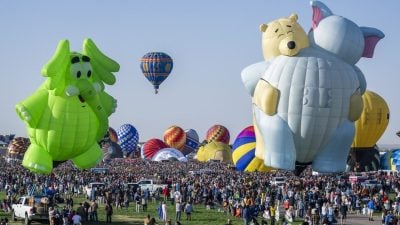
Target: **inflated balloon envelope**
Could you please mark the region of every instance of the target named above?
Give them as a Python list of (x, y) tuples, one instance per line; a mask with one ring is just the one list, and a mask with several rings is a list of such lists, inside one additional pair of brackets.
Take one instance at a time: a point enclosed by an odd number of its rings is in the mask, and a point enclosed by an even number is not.
[(54, 55), (42, 69), (42, 73), (46, 80), (31, 96), (16, 105), (17, 114), (25, 123), (31, 144), (25, 154), (22, 165), (34, 172), (48, 174), (53, 170), (53, 162), (65, 161), (71, 159), (77, 167), (83, 169), (92, 167), (101, 161), (103, 153), (97, 142), (103, 138), (108, 129), (108, 117), (116, 110), (117, 102), (113, 97), (106, 93), (104, 84), (113, 85), (116, 80), (112, 72), (117, 72), (120, 65), (102, 53), (90, 38), (83, 41), (83, 53), (71, 52), (68, 40), (61, 40)]
[(383, 134), (387, 127), (389, 122), (389, 107), (383, 98), (374, 92), (367, 90), (362, 97), (364, 106), (363, 111), (359, 119), (355, 123), (355, 134), (348, 159), (348, 170), (360, 172), (369, 171), (375, 171), (379, 169), (379, 150), (376, 144), (379, 139)]
[[(256, 137), (256, 156), (264, 160), (265, 165), (278, 169), (295, 170), (299, 174), (305, 166), (312, 164), (313, 170), (327, 173), (344, 171), (346, 167), (346, 161), (355, 132), (354, 123), (359, 117), (362, 111), (362, 96), (366, 88), (366, 82), (363, 74), (354, 64), (362, 57), (371, 57), (376, 43), (380, 39), (384, 37), (383, 33), (377, 29), (359, 27), (353, 22), (343, 17), (334, 15), (323, 3), (313, 0), (313, 28), (307, 36), (302, 32), (293, 32), (290, 27), (297, 27), (297, 16), (291, 16), (285, 20), (280, 19), (260, 26), (263, 36), (263, 43), (270, 38), (277, 38), (268, 45), (263, 44), (264, 56), (269, 49), (279, 49), (279, 54), (275, 53), (265, 61), (251, 65), (242, 71), (242, 79), (248, 91), (253, 97), (253, 118)], [(284, 47), (293, 48), (297, 42), (302, 43), (301, 48), (296, 51), (283, 51)], [(310, 46), (304, 45), (305, 40), (309, 41)]]

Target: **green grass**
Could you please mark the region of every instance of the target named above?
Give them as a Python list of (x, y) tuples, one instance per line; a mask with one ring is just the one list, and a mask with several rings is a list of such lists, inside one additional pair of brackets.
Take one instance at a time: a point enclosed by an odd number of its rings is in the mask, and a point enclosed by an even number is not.
[[(193, 205), (192, 221), (186, 221), (186, 214), (182, 212), (181, 221), (182, 225), (200, 225), (204, 224), (211, 225), (224, 225), (229, 217), (235, 225), (239, 225), (243, 224), (243, 220), (241, 218), (237, 218), (230, 216), (222, 212), (218, 212), (218, 208), (210, 210), (206, 210), (203, 204), (199, 205)], [(143, 221), (145, 217), (149, 214), (150, 216), (155, 218), (159, 225), (165, 225), (162, 221), (158, 220), (157, 207), (157, 203), (149, 202), (147, 212), (140, 211), (139, 213), (135, 213), (135, 203), (131, 202), (128, 210), (118, 208), (117, 210), (113, 205), (114, 212), (112, 219), (112, 224), (117, 225), (143, 225)], [(83, 224), (91, 224), (106, 225), (105, 221), (106, 221), (104, 205), (100, 205), (98, 211), (99, 223), (86, 222)], [(167, 201), (168, 218), (175, 222), (175, 205), (171, 205), (171, 203)], [(74, 198), (74, 209), (76, 209), (78, 204), (87, 200), (84, 198), (80, 197), (78, 198)], [(11, 214), (2, 212), (0, 214), (0, 218), (6, 217), (10, 220)], [(23, 222), (21, 221), (14, 222), (14, 221), (9, 221), (13, 224), (23, 224)], [(293, 222), (292, 225), (297, 225), (301, 224), (300, 220)], [(5, 194), (0, 192), (0, 199), (4, 199)], [(62, 208), (63, 204), (59, 205), (59, 207)], [(40, 224), (35, 222), (32, 224)]]

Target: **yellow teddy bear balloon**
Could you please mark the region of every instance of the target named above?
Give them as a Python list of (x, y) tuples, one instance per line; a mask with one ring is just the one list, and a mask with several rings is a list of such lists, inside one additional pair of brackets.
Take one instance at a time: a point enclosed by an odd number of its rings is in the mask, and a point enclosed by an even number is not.
[(293, 56), (297, 55), (302, 49), (309, 47), (309, 40), (307, 34), (297, 21), (298, 19), (297, 13), (289, 16), (290, 17), (277, 19), (267, 24), (261, 24), (259, 28), (262, 33), (262, 49), (265, 61), (253, 64), (243, 69), (241, 75), (244, 85), (252, 97), (253, 95), (255, 86), (268, 67), (272, 59), (280, 55)]
[(297, 14), (292, 14), (287, 18), (283, 18), (275, 20), (267, 24), (260, 24), (260, 30), (262, 33), (262, 48), (264, 57), (266, 61), (276, 56), (282, 55), (291, 56), (298, 54), (301, 49), (309, 47), (309, 42), (308, 37), (304, 30), (297, 22), (298, 18)]

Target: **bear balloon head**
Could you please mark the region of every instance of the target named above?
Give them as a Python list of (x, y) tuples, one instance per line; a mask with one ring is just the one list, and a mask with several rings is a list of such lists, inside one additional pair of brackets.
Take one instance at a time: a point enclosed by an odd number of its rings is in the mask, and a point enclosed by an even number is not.
[(273, 21), (267, 24), (260, 24), (260, 30), (262, 33), (262, 44), (263, 54), (266, 61), (272, 58), (280, 55), (293, 56), (299, 53), (300, 50), (309, 46), (309, 41), (307, 35), (301, 26), (297, 22), (298, 18), (297, 14), (293, 14), (286, 18), (281, 18)]

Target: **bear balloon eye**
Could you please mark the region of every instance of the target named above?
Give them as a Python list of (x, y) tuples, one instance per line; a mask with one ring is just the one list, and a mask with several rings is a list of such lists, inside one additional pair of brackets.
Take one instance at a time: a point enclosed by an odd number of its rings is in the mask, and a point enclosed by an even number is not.
[(290, 28), (293, 26), (289, 25), (285, 25)]
[(276, 29), (275, 32), (276, 33), (280, 30), (278, 29)]

